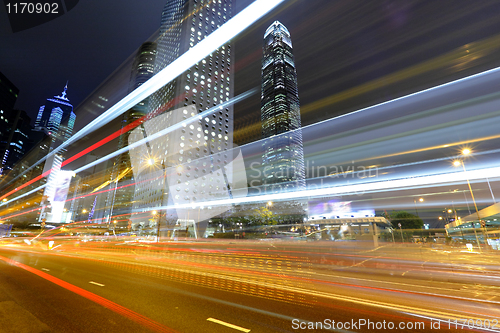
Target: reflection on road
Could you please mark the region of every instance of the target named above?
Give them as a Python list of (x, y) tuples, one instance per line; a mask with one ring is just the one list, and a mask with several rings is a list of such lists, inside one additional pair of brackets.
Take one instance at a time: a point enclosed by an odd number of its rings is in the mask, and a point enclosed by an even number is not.
[[(61, 268), (53, 269), (41, 261), (48, 261), (64, 265), (64, 270), (71, 271), (82, 262), (98, 264), (104, 277), (91, 284), (104, 287), (97, 290), (97, 294), (110, 292), (105, 271), (132, 279), (153, 279), (162, 284), (179, 283), (185, 286), (187, 294), (207, 295), (220, 301), (234, 300), (240, 297), (253, 299), (254, 304), (243, 312), (262, 310), (289, 329), (294, 318), (307, 321), (316, 321), (328, 318), (340, 320), (363, 319), (366, 315), (383, 320), (410, 321), (441, 322), (441, 328), (448, 328), (450, 322), (462, 323), (464, 319), (473, 319), (476, 324), (467, 328), (484, 328), (484, 322), (492, 322), (500, 316), (497, 297), (500, 286), (498, 261), (496, 254), (465, 252), (461, 248), (436, 247), (429, 244), (398, 244), (390, 243), (374, 248), (372, 243), (356, 242), (309, 242), (278, 239), (258, 240), (208, 240), (200, 241), (186, 240), (160, 243), (110, 237), (94, 238), (39, 238), (27, 242), (21, 238), (3, 242), (0, 251), (3, 256), (62, 279), (57, 273)], [(302, 309), (316, 309), (316, 315), (311, 317), (293, 316), (286, 304), (295, 306), (295, 311)], [(92, 275), (92, 265), (80, 273)], [(161, 324), (170, 327), (168, 316), (162, 319)], [(327, 312), (328, 316), (321, 319), (316, 317)], [(271, 312), (268, 303), (274, 304)], [(91, 288), (88, 284), (81, 288)], [(118, 295), (108, 294), (112, 298)]]

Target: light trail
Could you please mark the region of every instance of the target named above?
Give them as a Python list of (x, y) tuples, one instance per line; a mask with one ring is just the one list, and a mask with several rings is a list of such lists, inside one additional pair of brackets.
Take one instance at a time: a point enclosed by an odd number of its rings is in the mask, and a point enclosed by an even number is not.
[[(174, 209), (194, 209), (204, 207), (209, 207), (223, 205), (272, 201), (279, 201), (291, 199), (301, 199), (315, 197), (343, 195), (347, 194), (371, 191), (390, 190), (404, 189), (414, 186), (432, 185), (471, 180), (500, 177), (500, 167), (495, 167), (466, 171), (452, 172), (429, 176), (423, 176), (410, 178), (389, 180), (385, 181), (376, 181), (368, 183), (315, 189), (281, 193), (260, 195), (249, 197), (243, 197), (228, 199), (199, 202), (188, 204), (164, 206), (154, 208), (159, 210)], [(152, 208), (145, 211), (154, 210)]]
[(131, 149), (138, 147), (146, 143), (163, 136), (192, 122), (197, 121), (215, 112), (224, 108), (225, 106), (236, 103), (249, 97), (257, 92), (257, 88), (254, 88), (233, 98), (232, 99), (203, 112), (195, 116), (193, 116), (179, 123), (173, 125), (165, 129), (138, 141), (114, 152), (103, 157), (82, 167), (75, 170), (75, 173), (78, 173), (119, 155), (127, 152)]
[[(223, 108), (228, 105), (236, 103), (245, 99), (256, 93), (258, 89), (254, 88), (235, 97), (230, 100), (203, 112), (195, 116), (189, 118), (180, 123), (174, 125), (143, 139), (105, 156), (76, 170), (75, 173), (78, 173), (119, 155), (127, 152), (131, 149), (139, 146), (151, 140), (156, 139), (173, 131), (183, 126), (183, 124), (188, 124), (207, 116)], [(105, 143), (121, 135), (131, 129), (139, 125), (134, 123), (140, 121), (141, 124), (146, 116), (132, 123), (95, 144), (85, 149), (71, 158), (63, 162), (62, 166), (84, 155)], [(0, 197), (0, 200), (33, 183), (48, 175), (52, 171), (50, 170), (30, 181)], [(4, 202), (0, 202), (0, 207), (11, 202), (19, 199), (32, 193), (44, 188), (47, 185), (43, 185), (33, 190)], [(109, 191), (109, 190), (97, 192), (91, 194), (97, 194)], [(133, 183), (134, 184), (125, 185), (120, 188), (137, 184)], [(80, 198), (90, 195), (90, 194), (77, 197)], [(71, 200), (77, 199), (76, 197)]]
[[(196, 62), (200, 61), (217, 49), (235, 37), (277, 6), (284, 2), (284, 0), (255, 0), (254, 2), (241, 11), (227, 22), (183, 54), (169, 65), (148, 80), (87, 125), (58, 147), (35, 164), (36, 165), (42, 162), (86, 135), (100, 128), (128, 110), (146, 98), (193, 66)], [(14, 192), (10, 192), (0, 197), (1, 200)], [(28, 185), (24, 184), (17, 189), (17, 191)], [(42, 175), (34, 179), (41, 179)]]
[(65, 281), (57, 278), (40, 270), (31, 267), (6, 257), (0, 256), (0, 260), (34, 274), (65, 289), (70, 291), (106, 308), (131, 320), (155, 332), (168, 333), (175, 333), (176, 331), (157, 322), (149, 318), (111, 301), (103, 297), (76, 286)]
[(11, 199), (7, 201), (0, 203), (0, 207), (9, 203), (15, 200), (17, 200), (21, 198), (31, 194), (40, 190), (46, 187), (46, 184), (44, 184), (30, 191), (18, 196)]
[[(314, 124), (307, 126), (302, 129), (310, 129), (308, 128), (315, 129), (311, 127), (329, 121), (333, 121), (340, 118), (353, 115), (354, 114), (367, 111), (379, 106), (383, 106), (393, 102), (400, 101), (406, 98), (419, 95), (425, 93), (448, 86), (452, 86), (458, 83), (465, 82), (471, 79), (475, 79), (483, 77), (486, 75), (494, 74), (498, 72), (500, 68), (496, 68), (491, 70), (480, 73), (473, 75), (457, 80), (441, 85), (418, 92), (408, 95), (389, 101), (372, 106), (359, 110), (353, 112), (348, 114), (336, 117)], [(32, 180), (26, 183), (14, 190), (0, 197), (0, 200), (8, 196), (18, 190), (40, 179), (48, 173), (44, 173), (46, 174), (39, 176)], [(113, 156), (108, 155), (108, 159)], [(119, 153), (117, 151), (115, 156)], [(16, 197), (15, 199), (20, 197)], [(81, 171), (81, 169), (78, 170)]]

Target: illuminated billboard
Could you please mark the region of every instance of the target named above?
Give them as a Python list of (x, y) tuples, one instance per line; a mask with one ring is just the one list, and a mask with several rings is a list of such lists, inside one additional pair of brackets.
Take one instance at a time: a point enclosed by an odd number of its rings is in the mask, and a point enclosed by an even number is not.
[(309, 219), (323, 219), (354, 218), (358, 218), (371, 217), (375, 216), (375, 209), (354, 209), (351, 204), (351, 201), (340, 201), (335, 199), (331, 200), (324, 199), (322, 200), (308, 201), (308, 211)]

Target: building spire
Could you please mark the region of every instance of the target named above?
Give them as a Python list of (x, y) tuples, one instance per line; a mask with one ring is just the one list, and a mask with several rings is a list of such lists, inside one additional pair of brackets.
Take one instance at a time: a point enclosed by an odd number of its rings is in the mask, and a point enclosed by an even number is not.
[(64, 90), (61, 95), (62, 96), (56, 96), (58, 97), (65, 100), (68, 100), (67, 96), (66, 98), (68, 83), (70, 81), (67, 81), (66, 86), (65, 84)]

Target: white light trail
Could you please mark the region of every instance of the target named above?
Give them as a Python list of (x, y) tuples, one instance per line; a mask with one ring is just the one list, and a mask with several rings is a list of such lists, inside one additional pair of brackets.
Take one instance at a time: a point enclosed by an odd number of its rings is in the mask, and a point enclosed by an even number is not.
[(252, 89), (233, 98), (232, 99), (194, 116), (187, 119), (182, 122), (176, 124), (156, 133), (136, 142), (118, 150), (99, 159), (95, 161), (85, 165), (75, 171), (75, 173), (78, 173), (92, 167), (105, 161), (128, 151), (133, 148), (137, 147), (167, 134), (179, 128), (183, 127), (183, 124), (188, 124), (194, 121), (198, 121), (198, 120), (215, 112), (222, 109), (228, 105), (236, 103), (256, 93), (258, 89)]
[(44, 184), (30, 191), (16, 197), (10, 199), (10, 200), (0, 203), (0, 207), (9, 203), (31, 194), (42, 189), (46, 187), (47, 184)]
[(35, 164), (36, 165), (42, 162), (54, 154), (67, 147), (84, 136), (98, 129), (128, 110), (152, 94), (190, 68), (197, 62), (201, 60), (239, 34), (277, 6), (286, 0), (255, 0), (254, 2), (241, 11), (226, 23), (209, 35), (174, 61), (169, 65), (119, 101), (105, 112), (87, 125), (58, 147)]
[(481, 78), (486, 79), (485, 76), (492, 75), (498, 75), (500, 71), (500, 66), (492, 69), (449, 82), (436, 86), (403, 96), (387, 101), (377, 104), (366, 107), (352, 112), (344, 114), (328, 119), (302, 127), (303, 130), (320, 124), (324, 124), (328, 122), (343, 118), (352, 116), (356, 114), (372, 110), (385, 105), (391, 104), (411, 98), (419, 95), (428, 93), (432, 92), (466, 82), (475, 79)]
[(73, 143), (85, 135), (98, 129), (137, 104), (177, 77), (190, 68), (197, 62), (200, 61), (243, 31), (267, 13), (285, 0), (256, 0), (250, 5), (215, 31), (186, 52), (161, 71), (148, 80), (117, 103), (74, 135), (50, 154), (53, 154)]
[(376, 191), (404, 189), (414, 186), (419, 186), (443, 184), (460, 181), (474, 180), (500, 177), (500, 167), (487, 168), (469, 171), (452, 172), (436, 175), (391, 180), (333, 187), (282, 193), (270, 194), (247, 197), (243, 197), (221, 200), (217, 200), (178, 205), (173, 205), (155, 208), (163, 210), (175, 208), (176, 209), (197, 208), (201, 206), (206, 207), (221, 205), (272, 201), (298, 199), (307, 199), (312, 197), (333, 196), (372, 191)]

